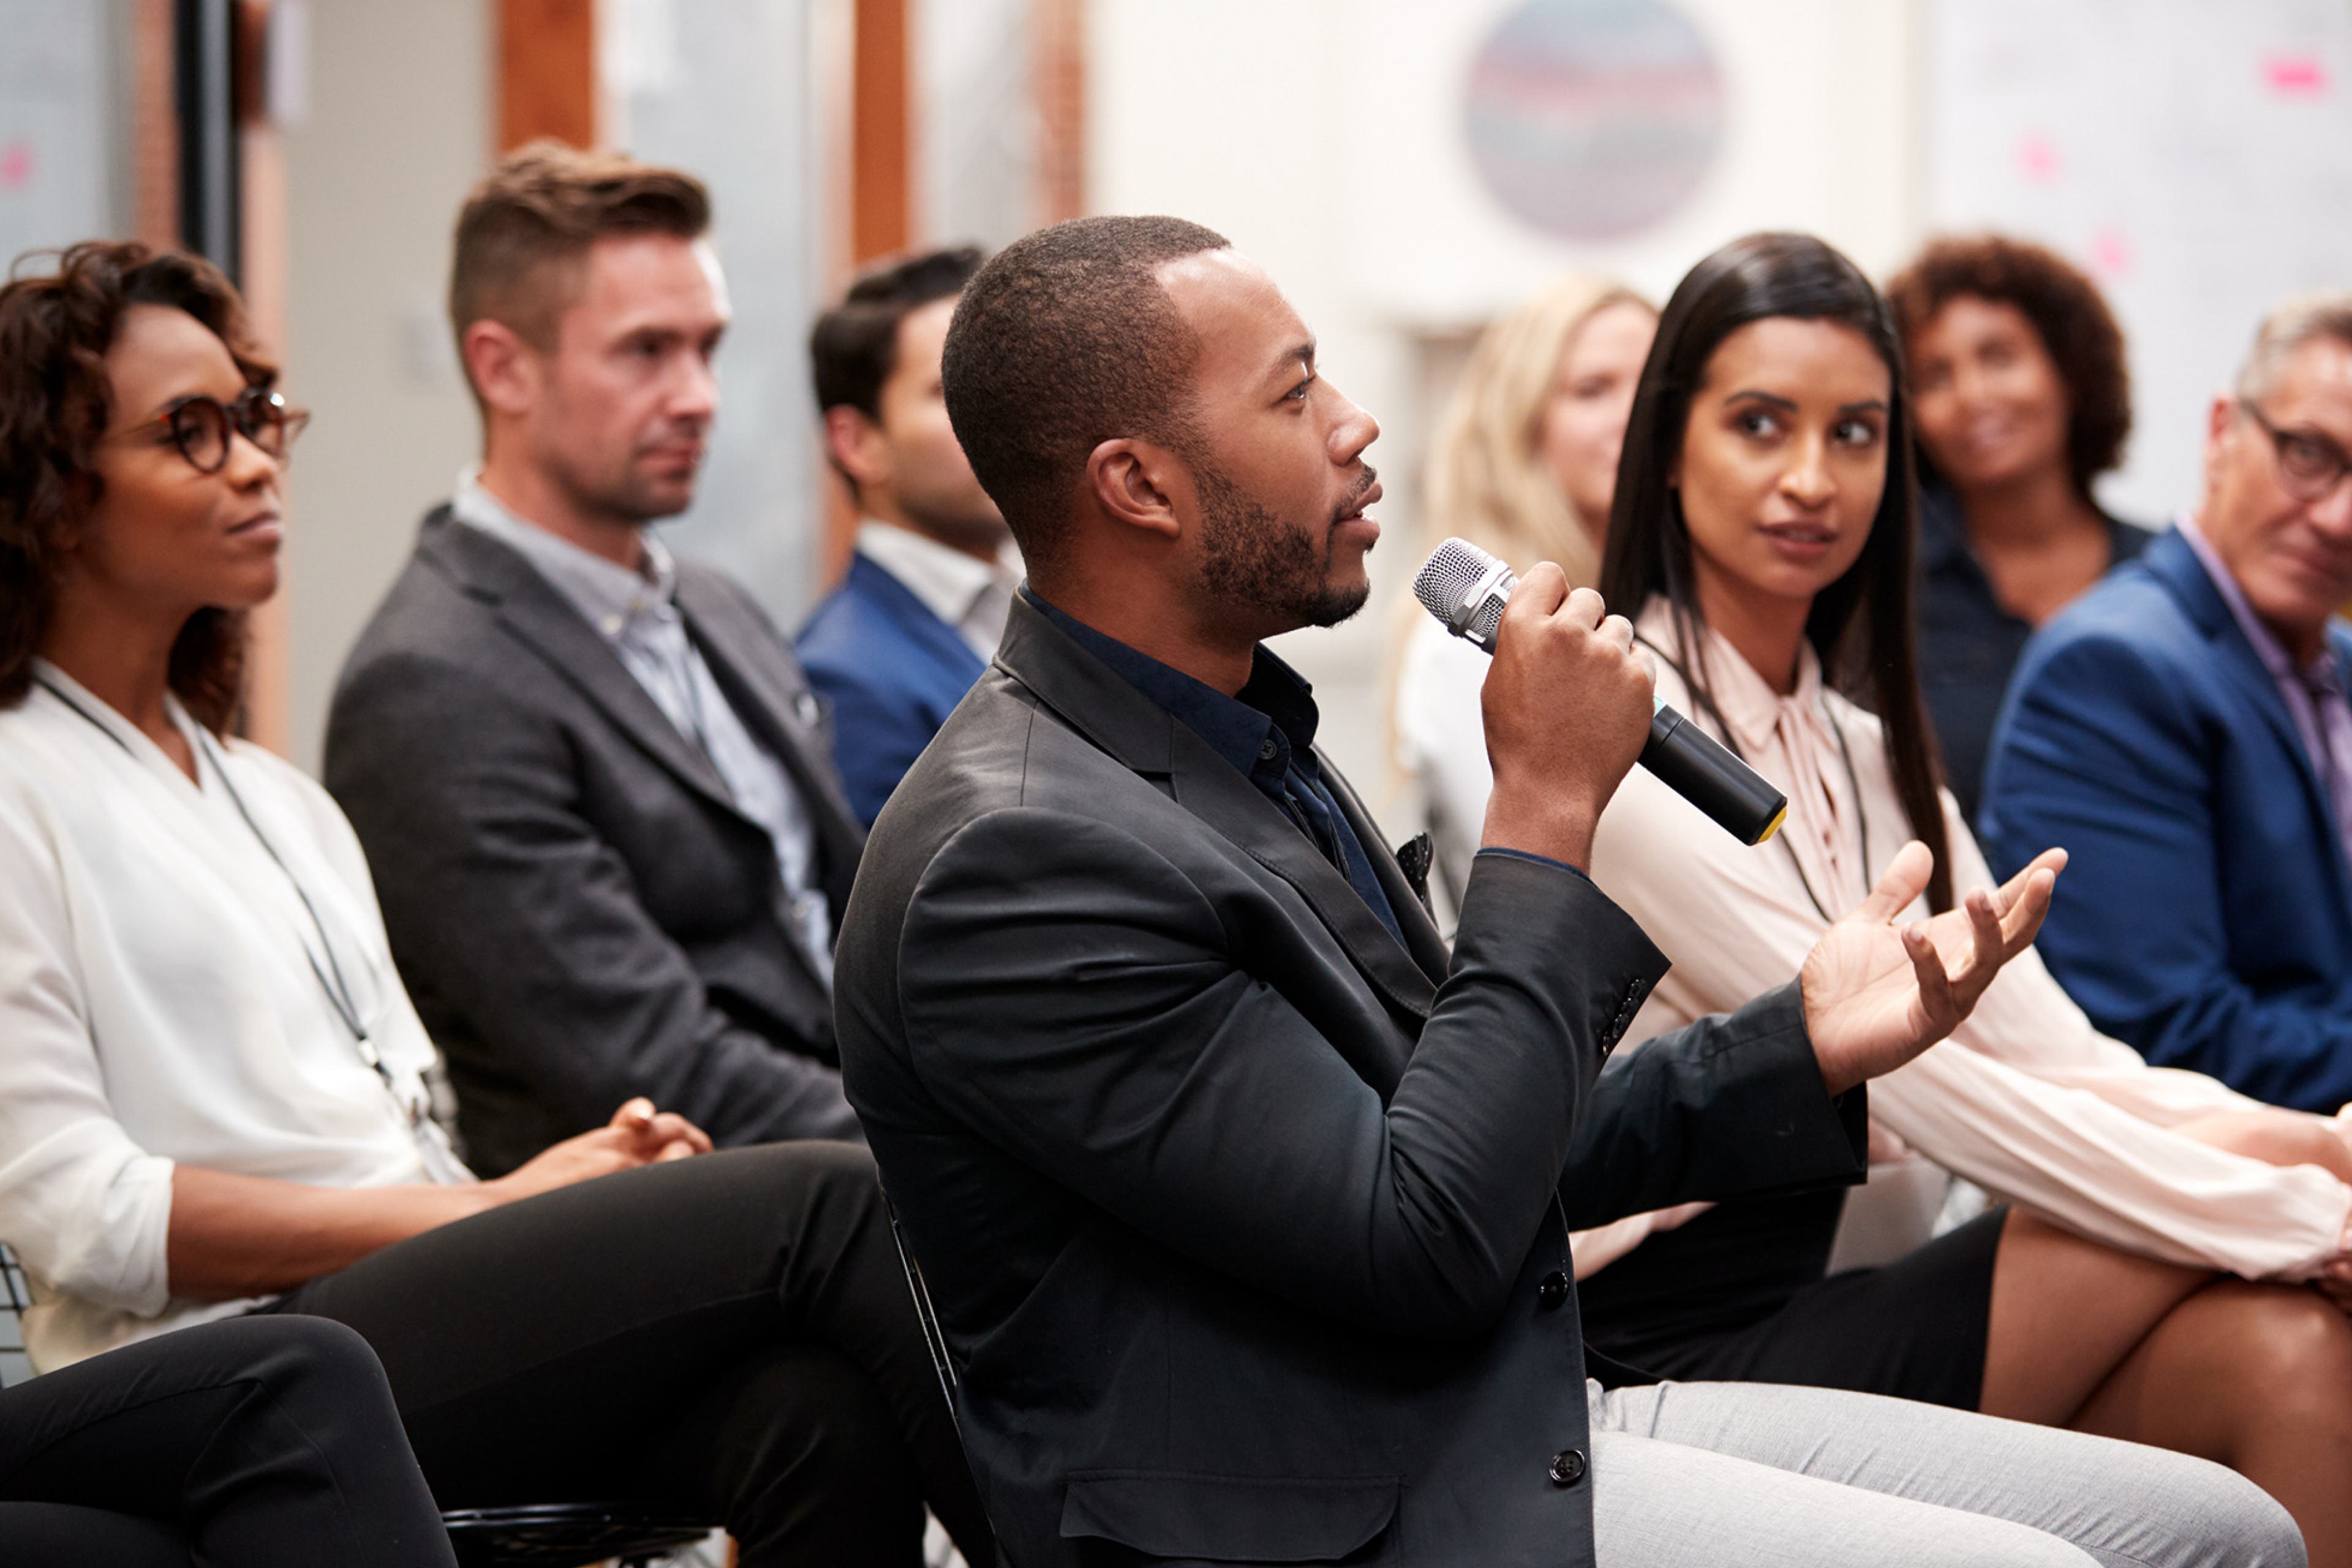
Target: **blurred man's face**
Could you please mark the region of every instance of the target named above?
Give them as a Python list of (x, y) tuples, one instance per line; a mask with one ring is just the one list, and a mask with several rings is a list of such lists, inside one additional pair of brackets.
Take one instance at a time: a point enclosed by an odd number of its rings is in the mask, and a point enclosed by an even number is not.
[(553, 345), (543, 353), (534, 351), (536, 396), (527, 413), (524, 434), (528, 460), (587, 515), (632, 524), (677, 514), (690, 505), (719, 399), (711, 363), (730, 317), (722, 277), (709, 244), (665, 235), (631, 235), (600, 238), (589, 249), (580, 297), (559, 317)]
[(978, 482), (950, 426), (942, 389), (940, 355), (957, 300), (949, 297), (919, 306), (907, 315), (897, 328), (895, 365), (880, 390), (875, 441), (865, 458), (874, 477), (862, 481), (868, 504), (897, 514), (919, 531), (971, 554), (993, 554), (1010, 536), (1001, 512)]
[(2324, 336), (2303, 345), (2285, 363), (2268, 394), (2246, 406), (2231, 396), (2218, 399), (2211, 412), (2207, 447), (2205, 499), (2199, 523), (2254, 611), (2299, 660), (2307, 663), (2321, 652), (2327, 618), (2352, 598), (2352, 476), (2320, 489), (2304, 477), (2352, 453), (2352, 343)]
[(1199, 342), (1192, 405), (1198, 450), (1183, 452), (1193, 483), (1186, 531), (1198, 586), (1222, 613), (1254, 617), (1260, 638), (1307, 625), (1333, 626), (1360, 610), (1370, 592), (1365, 561), (1381, 531), (1365, 510), (1380, 498), (1374, 471), (1361, 456), (1380, 433), (1373, 419), (1316, 374), (1314, 339), (1271, 279), (1255, 264), (1228, 249), (1185, 257), (1160, 268), (1160, 280)]

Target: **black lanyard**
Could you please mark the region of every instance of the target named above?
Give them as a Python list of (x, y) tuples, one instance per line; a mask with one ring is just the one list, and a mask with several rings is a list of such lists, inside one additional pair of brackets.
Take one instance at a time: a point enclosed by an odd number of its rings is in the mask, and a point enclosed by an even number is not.
[[(226, 768), (226, 758), (209, 734), (199, 728), (196, 743), (243, 821), (296, 894), (318, 938), (319, 951), (314, 952), (308, 942), (301, 943), (308, 963), (334, 1011), (351, 1035), (360, 1058), (381, 1077), (397, 1099), (397, 1089), (363, 1022), (354, 993), (342, 971), (322, 919), (300, 880), (295, 877), (247, 807)], [(41, 686), (136, 761), (136, 752), (109, 725), (47, 678), (36, 676)]]
[[(1635, 638), (1673, 670), (1717, 731), (1724, 745), (1743, 762), (1747, 760), (1730, 726), (1710, 696), (1694, 679), (1679, 661), (1637, 632)], [(1867, 816), (1849, 742), (1843, 728), (1832, 716), (1829, 726), (1837, 740), (1856, 816), (1861, 871), (1866, 886), (1872, 878)], [(1809, 900), (1825, 924), (1835, 924), (1837, 920), (1825, 906), (1807, 877), (1789, 835), (1784, 832), (1778, 837)]]

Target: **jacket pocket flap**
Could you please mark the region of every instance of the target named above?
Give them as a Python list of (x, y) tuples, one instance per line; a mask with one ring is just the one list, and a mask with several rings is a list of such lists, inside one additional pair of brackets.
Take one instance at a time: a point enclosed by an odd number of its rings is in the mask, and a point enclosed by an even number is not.
[(1370, 1541), (1391, 1523), (1402, 1486), (1397, 1478), (1264, 1479), (1136, 1471), (1095, 1471), (1070, 1477), (1059, 1531), (1064, 1538), (1098, 1538), (1150, 1555), (1256, 1563), (1318, 1563), (1340, 1559)]

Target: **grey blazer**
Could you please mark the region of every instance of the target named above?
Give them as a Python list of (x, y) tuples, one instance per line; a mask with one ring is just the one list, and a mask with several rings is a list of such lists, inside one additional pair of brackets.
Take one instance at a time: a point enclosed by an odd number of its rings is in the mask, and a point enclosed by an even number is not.
[[(335, 691), (327, 735), (324, 780), (355, 826), (375, 879), (397, 964), (426, 1026), (447, 1056), (467, 1158), (484, 1174), (503, 1173), (555, 1141), (602, 1123), (633, 1093), (687, 1115), (725, 1145), (793, 1137), (858, 1137), (835, 1071), (828, 988), (788, 934), (782, 881), (766, 832), (740, 812), (702, 751), (682, 736), (575, 609), (520, 555), (441, 510), (425, 520), (415, 552), (356, 644)], [(733, 708), (792, 774), (817, 827), (823, 885), (837, 915), (845, 902), (863, 842), (835, 774), (824, 716), (782, 638), (740, 586), (716, 570), (680, 563), (677, 599), (691, 635)]]
[[(1864, 1169), (1863, 1094), (1825, 1095), (1792, 986), (1601, 1066), (1666, 963), (1627, 917), (1575, 871), (1518, 857), (1478, 857), (1450, 954), (1393, 859), (1375, 850), (1376, 870), (1405, 928), (1402, 945), (1281, 812), (1196, 736), (1020, 603), (997, 658), (880, 815), (843, 930), (835, 1001), (845, 1079), (945, 1324), (966, 1446), (1009, 1560), (1026, 1568), (1136, 1563), (1587, 1564), (1591, 1550), (1583, 1354), (1568, 1231), (1669, 1203), (1858, 1180)], [(1377, 847), (1375, 825), (1325, 763), (1358, 837)]]

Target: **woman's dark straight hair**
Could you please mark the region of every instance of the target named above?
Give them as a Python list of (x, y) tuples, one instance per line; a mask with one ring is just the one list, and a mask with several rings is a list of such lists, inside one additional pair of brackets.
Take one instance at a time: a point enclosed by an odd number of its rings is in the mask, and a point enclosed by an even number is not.
[(1937, 749), (1922, 700), (1916, 667), (1914, 592), (1917, 507), (1913, 437), (1901, 346), (1888, 306), (1864, 275), (1848, 258), (1815, 237), (1761, 233), (1735, 240), (1699, 262), (1683, 279), (1665, 306), (1633, 400), (1617, 478), (1599, 589), (1612, 610), (1635, 616), (1654, 596), (1665, 596), (1697, 698), (1711, 708), (1689, 532), (1671, 476), (1683, 446), (1694, 396), (1718, 344), (1743, 325), (1773, 317), (1830, 321), (1851, 327), (1870, 342), (1890, 371), (1886, 485), (1867, 541), (1853, 567), (1815, 596), (1805, 631), (1831, 685), (1880, 718), (1890, 769), (1912, 831), (1936, 856), (1927, 897), (1935, 911), (1953, 906)]

